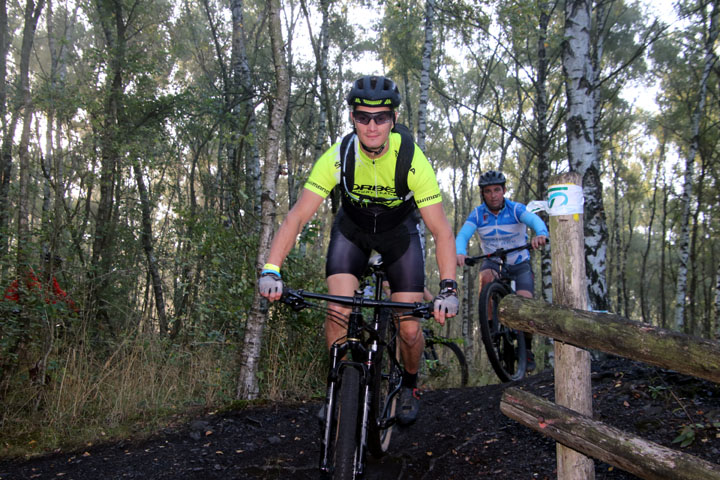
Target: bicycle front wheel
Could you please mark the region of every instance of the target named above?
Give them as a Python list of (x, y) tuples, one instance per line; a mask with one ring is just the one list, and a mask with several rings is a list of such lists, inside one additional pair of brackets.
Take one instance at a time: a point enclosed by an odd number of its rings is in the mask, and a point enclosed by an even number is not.
[(482, 340), (490, 362), (496, 374), (501, 381), (505, 382), (518, 380), (524, 377), (527, 363), (527, 355), (524, 334), (502, 324), (499, 319), (498, 312), (498, 306), (501, 299), (512, 292), (509, 287), (498, 281), (493, 281), (482, 288), (479, 300), (479, 317)]
[(377, 355), (375, 364), (372, 371), (371, 384), (371, 405), (368, 429), (368, 448), (371, 454), (377, 458), (382, 457), (388, 449), (392, 435), (394, 419), (396, 412), (402, 373), (399, 364), (399, 352), (397, 336), (390, 311), (384, 310), (382, 314), (383, 318), (379, 332), (382, 345)]
[(358, 427), (360, 375), (357, 369), (349, 367), (343, 370), (341, 374), (339, 394), (337, 399), (335, 416), (336, 425), (333, 454), (333, 472), (332, 479), (337, 480), (351, 480), (355, 478), (355, 468), (358, 452), (357, 431)]
[(465, 356), (460, 346), (449, 339), (441, 337), (427, 337), (419, 372), (419, 385), (422, 390), (429, 390), (466, 387), (468, 382), (468, 368)]

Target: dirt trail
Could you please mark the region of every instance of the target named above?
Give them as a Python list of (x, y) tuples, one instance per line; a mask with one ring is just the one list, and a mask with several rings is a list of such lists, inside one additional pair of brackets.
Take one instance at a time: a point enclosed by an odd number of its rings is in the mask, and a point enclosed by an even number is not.
[[(0, 480), (33, 479), (93, 480), (108, 479), (318, 479), (317, 466), (319, 425), (313, 414), (320, 405), (316, 403), (276, 405), (199, 418), (177, 429), (168, 429), (149, 439), (96, 446), (77, 452), (55, 454), (21, 462), (0, 462)], [(401, 429), (394, 435), (389, 454), (380, 460), (370, 460), (366, 479), (555, 479), (555, 446), (554, 442), (504, 416), (499, 410), (499, 401), (506, 384), (423, 393), (421, 417), (416, 424)], [(682, 450), (717, 463), (720, 458), (720, 429), (711, 425), (720, 421), (720, 386), (681, 375), (622, 360), (611, 360), (593, 364), (594, 416), (599, 420), (673, 448), (679, 447), (672, 443), (690, 414), (695, 425), (695, 442)], [(537, 394), (553, 399), (552, 372), (546, 371), (516, 384)], [(596, 461), (596, 479), (631, 479), (636, 477)]]

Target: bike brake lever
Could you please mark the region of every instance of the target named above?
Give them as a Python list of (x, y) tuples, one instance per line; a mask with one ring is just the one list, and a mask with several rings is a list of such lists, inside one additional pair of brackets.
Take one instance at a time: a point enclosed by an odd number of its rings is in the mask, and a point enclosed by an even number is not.
[(283, 292), (280, 300), (284, 303), (291, 307), (292, 311), (299, 311), (305, 308), (307, 305), (303, 297), (298, 293), (292, 290), (287, 290)]
[(469, 257), (466, 257), (464, 261), (466, 266), (474, 266), (477, 262), (478, 261), (474, 259)]

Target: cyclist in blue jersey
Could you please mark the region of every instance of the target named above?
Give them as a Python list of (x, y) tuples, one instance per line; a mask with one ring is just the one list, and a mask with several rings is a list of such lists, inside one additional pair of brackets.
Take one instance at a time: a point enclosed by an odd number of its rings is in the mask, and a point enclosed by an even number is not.
[[(527, 226), (536, 233), (531, 242), (534, 250), (546, 244), (548, 233), (547, 227), (540, 217), (526, 209), (525, 205), (505, 198), (506, 188), (506, 177), (500, 172), (490, 170), (481, 175), (479, 184), (484, 202), (471, 212), (456, 238), (457, 266), (464, 266), (467, 253), (467, 247), (470, 237), (477, 231), (483, 254), (489, 254), (500, 248), (508, 249), (524, 245), (528, 242)], [(516, 294), (532, 299), (534, 291), (534, 281), (528, 249), (508, 254), (506, 270), (515, 281)], [(498, 276), (498, 265), (491, 259), (485, 259), (480, 268), (480, 278), (481, 286), (490, 282)], [(528, 372), (535, 369), (534, 355), (531, 350), (532, 344), (532, 335), (525, 333), (528, 352)]]

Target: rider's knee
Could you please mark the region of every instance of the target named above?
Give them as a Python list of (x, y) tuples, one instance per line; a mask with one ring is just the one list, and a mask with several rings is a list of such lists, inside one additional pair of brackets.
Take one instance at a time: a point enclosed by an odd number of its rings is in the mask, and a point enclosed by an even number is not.
[(421, 342), (423, 338), (423, 334), (419, 322), (404, 322), (405, 324), (401, 325), (400, 332), (400, 337), (403, 342), (409, 346), (414, 346)]

